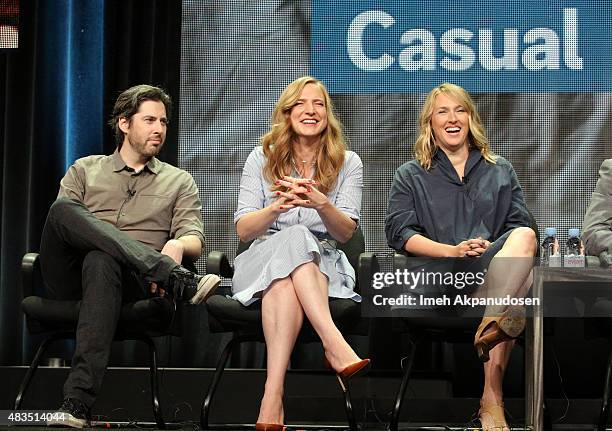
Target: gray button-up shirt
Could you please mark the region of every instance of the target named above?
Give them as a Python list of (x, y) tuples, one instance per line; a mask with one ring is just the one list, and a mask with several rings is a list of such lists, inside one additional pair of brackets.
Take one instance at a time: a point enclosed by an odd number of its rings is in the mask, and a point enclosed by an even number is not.
[(402, 250), (406, 242), (415, 234), (420, 234), (436, 242), (455, 245), (467, 239), (481, 237), (492, 242), (500, 238), (506, 233), (517, 227), (530, 225), (529, 215), (518, 179), (512, 165), (504, 157), (498, 156), (495, 164), (486, 162), (479, 151), (471, 150), (465, 167), (465, 175), (463, 179), (459, 178), (451, 162), (442, 150), (438, 150), (434, 156), (431, 169), (426, 170), (415, 160), (405, 163), (397, 169), (389, 197), (385, 228), (389, 246), (397, 250)]
[(117, 151), (112, 156), (94, 155), (79, 159), (70, 167), (61, 181), (58, 197), (65, 197), (83, 202), (96, 217), (115, 226), (132, 238), (150, 246), (157, 250), (161, 250), (167, 241), (187, 235), (195, 235), (204, 243), (201, 209), (197, 186), (188, 172), (153, 158), (149, 161), (141, 171), (137, 172), (127, 166)]

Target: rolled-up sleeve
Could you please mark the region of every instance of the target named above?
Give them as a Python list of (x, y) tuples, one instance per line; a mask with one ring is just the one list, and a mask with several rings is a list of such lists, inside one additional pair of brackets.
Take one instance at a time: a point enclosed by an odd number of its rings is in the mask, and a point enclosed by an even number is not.
[(393, 183), (391, 187), (389, 195), (387, 212), (385, 222), (385, 229), (388, 245), (395, 250), (402, 250), (406, 242), (413, 236), (417, 234), (422, 234), (423, 229), (419, 224), (414, 200), (415, 198), (410, 180), (410, 174), (405, 164), (396, 171)]
[(77, 161), (75, 164), (71, 165), (60, 182), (60, 189), (57, 198), (66, 198), (82, 202), (84, 201), (84, 186), (85, 182), (84, 177), (84, 172), (83, 168), (79, 166)]
[(341, 184), (339, 186), (335, 204), (338, 209), (352, 219), (359, 222), (360, 216), (360, 212), (362, 200), (363, 180), (363, 165), (359, 156), (353, 152), (348, 152), (345, 164), (345, 174)]
[(596, 256), (605, 250), (609, 251), (612, 247), (612, 164), (612, 159), (607, 159), (602, 164), (599, 171), (599, 177), (588, 207), (584, 217), (583, 226), (583, 237), (585, 248), (587, 254)]
[(244, 215), (263, 208), (265, 204), (265, 195), (263, 175), (264, 157), (261, 147), (256, 147), (249, 155), (245, 163), (241, 177), (237, 209), (234, 214), (234, 224)]
[(523, 192), (516, 174), (512, 166), (508, 163), (508, 165), (511, 187), (511, 202), (504, 226), (504, 232), (507, 232), (518, 227), (530, 227), (530, 219), (524, 198)]
[(188, 235), (194, 235), (199, 237), (203, 247), (205, 240), (203, 229), (202, 217), (201, 213), (202, 207), (198, 194), (198, 188), (193, 178), (189, 174), (185, 172), (173, 210), (171, 229), (170, 233), (172, 238), (178, 238)]

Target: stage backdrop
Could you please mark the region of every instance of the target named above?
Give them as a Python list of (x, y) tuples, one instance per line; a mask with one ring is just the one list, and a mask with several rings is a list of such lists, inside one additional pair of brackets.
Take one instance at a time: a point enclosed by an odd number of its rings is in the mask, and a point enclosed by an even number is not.
[(362, 222), (368, 251), (389, 253), (383, 230), (388, 191), (396, 168), (411, 158), (418, 113), (427, 91), (444, 80), (462, 85), (473, 94), (495, 152), (511, 161), (520, 179), (528, 205), (541, 228), (556, 226), (562, 243), (567, 238), (567, 228), (580, 227), (603, 158), (612, 157), (612, 95), (611, 2), (485, 1), (279, 1), (187, 1), (183, 2), (179, 163), (196, 177), (203, 203), (208, 250), (221, 249), (233, 258), (237, 242), (232, 216), (236, 206), (241, 169), (247, 156), (269, 125), (269, 116), (282, 89), (295, 78), (310, 73), (326, 82), (349, 140), (349, 147), (361, 156), (365, 168)]
[[(493, 150), (513, 163), (530, 208), (541, 228), (557, 226), (561, 243), (566, 240), (567, 228), (580, 227), (603, 158), (612, 157), (611, 32), (612, 1), (539, 1), (323, 1), (239, 0), (208, 2), (184, 0), (182, 16), (179, 164), (194, 175), (200, 189), (208, 250), (222, 250), (233, 260), (238, 241), (233, 223), (241, 172), (245, 159), (268, 129), (270, 113), (283, 88), (295, 78), (309, 73), (322, 79), (331, 91), (336, 110), (344, 126), (351, 150), (358, 152), (364, 164), (364, 190), (361, 222), (368, 251), (378, 252), (385, 270), (389, 268), (384, 226), (388, 192), (396, 169), (411, 158), (418, 113), (428, 90), (445, 80), (465, 86), (473, 95), (488, 132)], [(388, 351), (399, 344), (385, 331), (377, 331), (372, 338), (383, 346), (386, 353), (375, 358), (376, 368), (398, 368), (397, 352)], [(200, 361), (211, 364), (225, 338), (207, 334), (205, 319), (201, 320)], [(258, 351), (243, 349), (239, 365), (263, 366), (262, 348)], [(293, 354), (296, 359), (307, 358), (305, 366), (316, 365), (319, 354), (310, 350)], [(352, 341), (362, 354), (376, 355), (367, 339)], [(520, 393), (520, 366), (512, 366), (506, 382), (519, 382), (515, 395)], [(480, 376), (478, 368), (465, 375)], [(513, 361), (521, 362), (520, 350)]]

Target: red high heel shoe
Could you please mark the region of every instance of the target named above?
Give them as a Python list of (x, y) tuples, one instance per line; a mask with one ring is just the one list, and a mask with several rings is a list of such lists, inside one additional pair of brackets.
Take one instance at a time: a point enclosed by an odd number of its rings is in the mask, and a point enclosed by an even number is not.
[[(499, 343), (517, 338), (524, 331), (526, 320), (525, 313), (525, 308), (520, 306), (510, 306), (501, 316), (493, 317), (484, 317), (475, 335), (474, 344), (479, 359), (483, 362), (489, 361), (489, 351), (495, 347)], [(491, 329), (490, 331), (483, 335), (484, 331)]]
[[(336, 375), (343, 391), (346, 392), (347, 390), (347, 384), (348, 380), (359, 375), (362, 375), (369, 371), (370, 365), (370, 359), (362, 359), (346, 367), (341, 371), (336, 373)], [(333, 368), (325, 356), (324, 359), (324, 365), (333, 371), (335, 370)]]
[(285, 426), (281, 424), (258, 423), (257, 424), (256, 422), (255, 429), (257, 431), (283, 431), (285, 430)]

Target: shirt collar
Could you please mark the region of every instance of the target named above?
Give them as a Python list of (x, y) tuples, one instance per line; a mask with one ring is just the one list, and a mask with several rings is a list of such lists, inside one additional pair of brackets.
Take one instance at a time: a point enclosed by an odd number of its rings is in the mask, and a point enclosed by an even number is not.
[[(470, 148), (469, 151), (468, 158), (466, 162), (465, 171), (469, 171), (482, 157), (481, 153), (478, 149), (474, 148)], [(434, 154), (433, 159), (446, 165), (452, 167), (452, 165), (447, 155), (441, 148), (437, 147), (436, 151)]]
[[(446, 154), (439, 146), (434, 154), (433, 160), (437, 166), (454, 180), (457, 178), (456, 172), (450, 160)], [(475, 166), (476, 166), (483, 157), (480, 151), (476, 148), (470, 148), (467, 161), (464, 170), (464, 177), (467, 177)]]
[[(130, 169), (123, 160), (120, 154), (118, 149), (116, 149), (112, 156), (113, 164), (113, 172), (119, 172), (123, 170)], [(154, 157), (152, 157), (146, 164), (144, 168), (148, 170), (154, 174), (158, 174), (161, 164), (159, 160)]]

